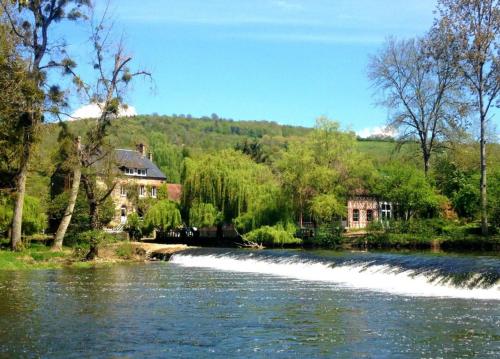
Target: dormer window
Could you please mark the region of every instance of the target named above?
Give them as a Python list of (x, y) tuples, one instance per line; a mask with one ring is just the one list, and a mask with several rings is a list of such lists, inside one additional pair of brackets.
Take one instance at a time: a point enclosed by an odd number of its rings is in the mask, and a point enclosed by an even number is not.
[(129, 175), (134, 176), (132, 175), (141, 176), (147, 176), (147, 169), (129, 168), (125, 167), (123, 171), (125, 175)]

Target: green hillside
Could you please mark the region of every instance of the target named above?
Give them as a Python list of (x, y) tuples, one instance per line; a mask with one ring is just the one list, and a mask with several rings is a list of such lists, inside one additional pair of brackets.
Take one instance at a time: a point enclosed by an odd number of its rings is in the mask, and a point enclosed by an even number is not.
[[(299, 126), (281, 125), (275, 122), (265, 121), (238, 121), (215, 118), (193, 118), (166, 116), (148, 115), (115, 119), (111, 125), (109, 140), (111, 145), (116, 148), (135, 148), (136, 143), (145, 143), (153, 153), (155, 161), (168, 177), (170, 182), (179, 182), (182, 162), (186, 156), (196, 157), (203, 153), (217, 151), (238, 146), (257, 144), (264, 160), (273, 161), (283, 148), (293, 141), (299, 141), (310, 133), (313, 129)], [(54, 157), (58, 147), (57, 139), (60, 131), (59, 124), (47, 124), (43, 129), (37, 153), (37, 158), (33, 165), (28, 186), (29, 193), (48, 199), (51, 175), (54, 170)], [(359, 149), (376, 163), (385, 163), (396, 158), (412, 159), (419, 153), (411, 146), (403, 147), (402, 151), (396, 151), (396, 143), (388, 141), (364, 141), (358, 141)], [(93, 120), (81, 120), (67, 123), (72, 132), (83, 136)]]

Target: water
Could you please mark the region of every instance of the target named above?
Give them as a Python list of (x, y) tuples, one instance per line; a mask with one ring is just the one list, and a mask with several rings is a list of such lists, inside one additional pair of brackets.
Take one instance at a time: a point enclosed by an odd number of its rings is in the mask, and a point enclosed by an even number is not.
[(410, 254), (274, 251), (260, 252), (237, 250), (196, 250), (174, 256), (171, 262), (117, 266), (97, 269), (74, 269), (0, 273), (0, 357), (42, 357), (59, 358), (94, 357), (145, 358), (184, 357), (267, 357), (406, 358), (500, 358), (500, 265), (498, 257), (444, 256)]

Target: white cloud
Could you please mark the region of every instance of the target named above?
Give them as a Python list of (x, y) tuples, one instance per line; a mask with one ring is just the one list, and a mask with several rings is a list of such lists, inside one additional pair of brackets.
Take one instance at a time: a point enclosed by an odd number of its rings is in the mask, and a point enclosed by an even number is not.
[[(72, 113), (70, 119), (73, 120), (83, 119), (90, 118), (97, 118), (101, 116), (102, 111), (98, 104), (92, 104), (85, 105), (79, 108)], [(137, 114), (135, 107), (131, 106), (121, 106), (119, 113), (119, 117), (127, 117), (136, 116)]]
[(378, 126), (374, 126), (376, 127), (369, 128), (365, 128), (360, 131), (357, 131), (357, 135), (362, 138), (367, 138), (371, 136), (387, 136), (394, 137), (397, 133), (394, 129), (386, 127)]

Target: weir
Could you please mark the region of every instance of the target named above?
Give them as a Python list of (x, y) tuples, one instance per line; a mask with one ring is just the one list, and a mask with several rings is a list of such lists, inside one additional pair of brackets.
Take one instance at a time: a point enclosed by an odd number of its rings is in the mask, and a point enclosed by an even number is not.
[(492, 300), (500, 300), (500, 261), (493, 257), (439, 256), (433, 255), (354, 252), (331, 252), (329, 256), (301, 251), (264, 251), (213, 249), (194, 249), (174, 254), (169, 261), (175, 264), (188, 267), (210, 268), (220, 270), (282, 276), (304, 281), (316, 281), (339, 287), (380, 292), (409, 296), (445, 297)]

